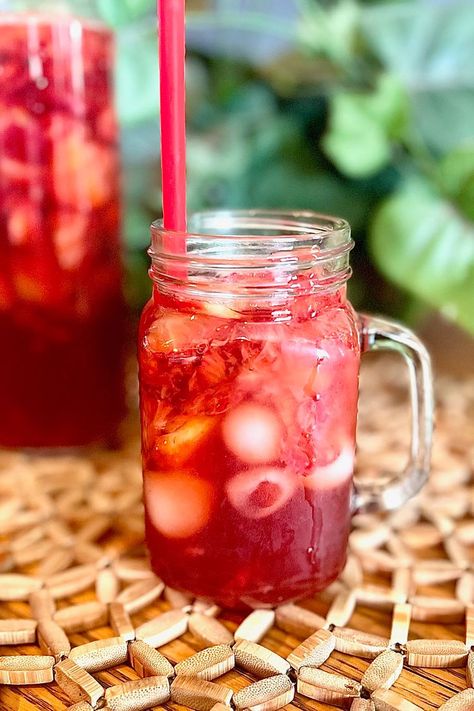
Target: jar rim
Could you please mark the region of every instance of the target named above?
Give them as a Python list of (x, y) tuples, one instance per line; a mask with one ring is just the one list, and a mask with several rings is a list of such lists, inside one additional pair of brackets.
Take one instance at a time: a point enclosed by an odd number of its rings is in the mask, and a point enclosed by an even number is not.
[(349, 224), (343, 219), (308, 211), (289, 212), (282, 210), (215, 210), (196, 213), (190, 217), (187, 232), (166, 230), (161, 219), (151, 225), (152, 243), (148, 252), (152, 262), (149, 274), (162, 290), (186, 292), (194, 297), (201, 298), (209, 297), (234, 299), (237, 292), (244, 298), (251, 296), (256, 300), (266, 299), (277, 292), (282, 299), (295, 292), (336, 289), (343, 285), (351, 276), (349, 253), (354, 245)]
[[(315, 249), (321, 257), (326, 258), (352, 249), (351, 228), (346, 219), (307, 210), (295, 211), (264, 209), (250, 210), (209, 210), (197, 212), (190, 215), (187, 231), (176, 231), (165, 228), (162, 219), (155, 220), (151, 226), (152, 238), (160, 236), (168, 238), (160, 241), (159, 252), (177, 256), (173, 249), (173, 240), (187, 240), (188, 252), (199, 245), (201, 253), (206, 244), (216, 246), (220, 243), (228, 248), (232, 243), (239, 251), (239, 245), (248, 247), (250, 243), (262, 249), (268, 246), (273, 249)], [(156, 246), (156, 242), (152, 247), (152, 252)]]

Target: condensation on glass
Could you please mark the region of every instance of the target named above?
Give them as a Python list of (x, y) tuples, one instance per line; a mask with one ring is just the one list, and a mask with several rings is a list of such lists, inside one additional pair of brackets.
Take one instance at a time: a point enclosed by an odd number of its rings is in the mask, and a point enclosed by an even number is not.
[[(427, 352), (413, 334), (392, 321), (357, 315), (347, 299), (346, 288), (350, 274), (349, 255), (352, 245), (349, 226), (345, 221), (310, 213), (256, 212), (199, 213), (191, 219), (188, 235), (168, 233), (159, 222), (152, 225), (151, 268), (153, 296), (142, 314), (139, 339), (140, 383), (144, 485), (148, 544), (154, 569), (170, 586), (212, 599), (225, 606), (271, 606), (322, 590), (338, 576), (344, 566), (351, 516), (355, 510), (389, 509), (400, 505), (422, 487), (428, 473), (432, 419), (431, 373)], [(409, 466), (402, 476), (379, 490), (376, 485), (354, 488), (353, 480), (360, 358), (362, 353), (377, 347), (399, 351), (408, 361), (411, 378), (413, 437)]]

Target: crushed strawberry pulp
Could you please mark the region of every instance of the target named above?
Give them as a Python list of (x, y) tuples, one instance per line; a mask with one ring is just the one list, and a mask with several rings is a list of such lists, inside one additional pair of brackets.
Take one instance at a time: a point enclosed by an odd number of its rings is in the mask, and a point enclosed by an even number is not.
[(118, 133), (113, 104), (113, 37), (104, 27), (85, 24), (67, 15), (25, 14), (0, 16), (0, 340), (0, 391), (3, 397), (0, 412), (0, 446), (29, 447), (77, 446), (99, 441), (114, 442), (124, 410), (123, 353), (125, 319), (119, 233), (120, 212), (119, 191)]
[(143, 312), (139, 340), (141, 414), (147, 538), (154, 570), (170, 585), (234, 608), (271, 606), (321, 590), (337, 577), (345, 562), (350, 521), (360, 353), (355, 316), (343, 288), (330, 294), (298, 296), (289, 306), (288, 319), (278, 322), (270, 312), (253, 316), (219, 304), (174, 302), (157, 292)]

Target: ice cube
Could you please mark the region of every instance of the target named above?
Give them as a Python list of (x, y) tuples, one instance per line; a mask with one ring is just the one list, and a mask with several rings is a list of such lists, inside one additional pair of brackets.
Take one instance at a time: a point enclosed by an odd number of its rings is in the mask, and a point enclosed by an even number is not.
[(173, 422), (168, 423), (168, 429), (172, 430), (161, 436), (156, 441), (154, 447), (157, 454), (169, 465), (180, 465), (188, 461), (209, 435), (215, 426), (217, 421), (216, 418), (204, 416), (197, 416), (188, 418), (179, 418), (175, 421), (174, 425), (177, 429), (173, 429)]
[(243, 403), (227, 415), (222, 426), (223, 436), (226, 446), (238, 457), (247, 464), (270, 463), (279, 457), (282, 435), (282, 426), (274, 412), (268, 408), (254, 403)]
[(340, 451), (339, 455), (331, 462), (323, 466), (316, 466), (310, 475), (304, 477), (304, 485), (308, 488), (321, 490), (335, 488), (339, 486), (352, 476), (354, 468), (354, 447), (347, 443)]
[(291, 470), (275, 467), (260, 467), (238, 474), (229, 481), (226, 486), (226, 492), (230, 502), (243, 516), (253, 519), (260, 519), (275, 513), (287, 504), (294, 492), (298, 483), (298, 478)]
[(144, 495), (146, 509), (152, 523), (161, 534), (170, 538), (187, 538), (196, 534), (204, 528), (208, 522), (213, 508), (213, 489), (210, 483), (199, 478), (191, 472), (175, 472), (163, 473), (146, 471), (144, 475)]

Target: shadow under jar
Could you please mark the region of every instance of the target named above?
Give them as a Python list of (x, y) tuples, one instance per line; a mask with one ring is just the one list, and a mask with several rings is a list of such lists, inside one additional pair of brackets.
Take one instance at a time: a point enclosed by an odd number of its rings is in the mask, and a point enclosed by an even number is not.
[[(2, 345), (0, 352), (0, 446), (21, 447), (69, 447), (98, 442), (115, 443), (124, 410), (123, 358), (125, 318), (120, 241), (120, 176), (117, 126), (113, 92), (114, 37), (108, 29), (93, 18), (94, 2), (4, 0), (0, 1), (0, 338)], [(78, 17), (74, 11), (83, 9), (84, 16)]]
[[(344, 220), (308, 213), (255, 212), (202, 213), (192, 216), (187, 236), (166, 232), (158, 221), (152, 227), (152, 265), (153, 295), (142, 315), (139, 338), (141, 421), (147, 537), (153, 568), (169, 585), (215, 601), (226, 607), (268, 606), (303, 597), (328, 586), (344, 567), (351, 516), (356, 508), (394, 508), (420, 488), (427, 475), (430, 442), (432, 401), (429, 360), (423, 347), (411, 333), (394, 323), (356, 315), (346, 296), (346, 283), (350, 276), (349, 255), (352, 245), (349, 226)], [(412, 457), (404, 477), (378, 491), (374, 485), (356, 494), (353, 479), (360, 357), (363, 350), (380, 347), (396, 349), (410, 360), (414, 417)]]

